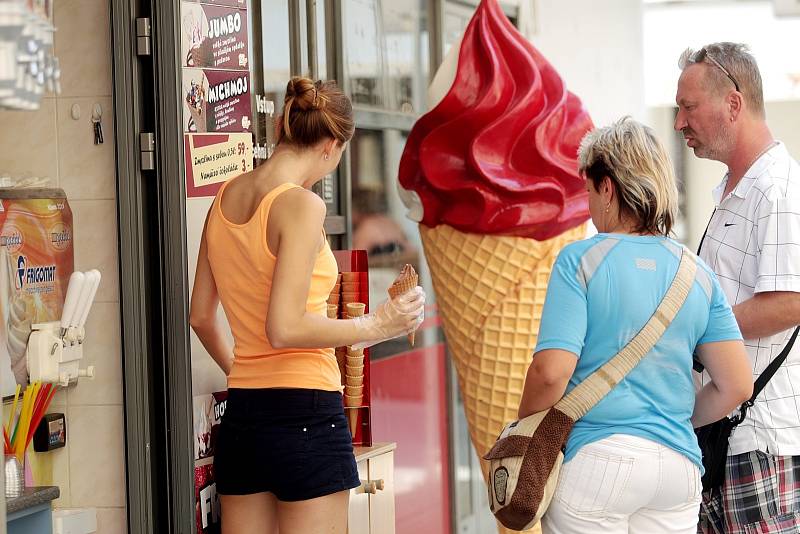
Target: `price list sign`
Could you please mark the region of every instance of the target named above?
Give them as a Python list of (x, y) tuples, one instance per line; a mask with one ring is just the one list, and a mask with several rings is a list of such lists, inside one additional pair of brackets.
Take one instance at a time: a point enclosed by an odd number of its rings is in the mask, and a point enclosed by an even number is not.
[(208, 197), (215, 196), (222, 184), (228, 180), (252, 169), (253, 161), (253, 150), (252, 135), (248, 133), (233, 133), (229, 134), (184, 134), (184, 146), (186, 173), (186, 189), (188, 198)]

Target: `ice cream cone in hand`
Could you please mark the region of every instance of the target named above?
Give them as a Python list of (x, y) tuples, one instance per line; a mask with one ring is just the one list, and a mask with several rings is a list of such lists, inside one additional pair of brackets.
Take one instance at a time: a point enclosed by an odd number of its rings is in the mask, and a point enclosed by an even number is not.
[[(585, 236), (585, 222), (589, 217), (585, 181), (578, 173), (577, 151), (580, 141), (593, 124), (578, 98), (568, 91), (555, 69), (509, 22), (497, 0), (482, 0), (457, 46), (452, 47), (429, 87), (430, 110), (417, 121), (407, 139), (399, 170), (400, 194), (409, 211), (408, 216), (418, 223), (448, 346), (456, 368), (472, 441), (480, 457), (491, 448), (504, 425), (516, 418), (527, 369), (536, 344), (539, 322), (551, 268), (563, 245)], [(487, 476), (488, 463), (481, 461), (483, 472)], [(499, 532), (511, 532), (498, 524)]]
[[(415, 288), (418, 284), (418, 275), (413, 266), (409, 264), (405, 264), (400, 273), (388, 290), (390, 298), (393, 299)], [(415, 331), (411, 331), (406, 337), (413, 348), (415, 341)]]

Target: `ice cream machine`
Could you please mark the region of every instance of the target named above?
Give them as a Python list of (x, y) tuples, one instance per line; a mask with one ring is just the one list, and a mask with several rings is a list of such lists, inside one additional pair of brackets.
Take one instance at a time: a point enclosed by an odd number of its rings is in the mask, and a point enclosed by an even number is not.
[(29, 339), (26, 354), (31, 382), (55, 383), (65, 387), (80, 377), (94, 377), (94, 366), (90, 366), (85, 369), (79, 369), (79, 363), (83, 356), (83, 345), (85, 338), (85, 324), (101, 279), (101, 273), (95, 269), (87, 272), (73, 272), (70, 279), (60, 321), (54, 321), (32, 325), (32, 332)]
[(36, 381), (65, 385), (73, 382), (80, 376), (92, 376), (93, 368), (81, 370), (79, 366), (85, 340), (85, 323), (101, 277), (98, 271), (74, 272), (73, 229), (72, 214), (64, 190), (51, 188), (0, 188), (0, 396), (13, 395), (17, 386)]

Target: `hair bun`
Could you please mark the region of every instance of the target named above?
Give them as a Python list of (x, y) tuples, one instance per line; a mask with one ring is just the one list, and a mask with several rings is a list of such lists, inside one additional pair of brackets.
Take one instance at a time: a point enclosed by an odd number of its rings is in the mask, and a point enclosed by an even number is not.
[(324, 88), (320, 82), (315, 82), (308, 78), (296, 76), (291, 79), (287, 85), (285, 104), (287, 104), (291, 101), (300, 111), (319, 110), (324, 109), (329, 99), (324, 93)]
[(303, 147), (314, 145), (322, 139), (331, 137), (344, 144), (353, 136), (354, 128), (352, 113), (352, 106), (348, 97), (339, 89), (334, 81), (313, 81), (306, 77), (297, 76), (290, 79), (287, 85), (283, 112), (280, 121), (276, 123), (276, 134), (279, 143), (284, 140)]

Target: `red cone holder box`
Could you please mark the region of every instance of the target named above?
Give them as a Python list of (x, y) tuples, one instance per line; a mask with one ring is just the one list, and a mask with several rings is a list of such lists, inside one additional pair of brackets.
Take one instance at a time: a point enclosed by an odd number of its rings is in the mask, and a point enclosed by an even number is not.
[[(354, 275), (348, 275), (348, 278), (356, 278), (358, 283), (357, 298), (356, 302), (360, 302), (366, 305), (365, 313), (369, 313), (369, 285), (367, 251), (363, 250), (343, 250), (334, 252), (339, 272), (342, 276), (338, 305), (339, 305), (338, 316), (343, 318), (346, 313), (345, 293), (351, 293), (350, 298), (356, 298), (352, 295), (353, 291), (343, 291), (346, 283), (344, 279), (345, 273), (358, 273)], [(364, 349), (363, 390), (362, 406), (356, 407), (345, 407), (345, 412), (349, 422), (351, 417), (356, 417), (355, 432), (353, 436), (353, 444), (361, 446), (372, 446), (372, 440), (370, 409), (370, 357), (369, 348)], [(345, 385), (345, 376), (343, 371), (342, 376), (342, 384)]]

